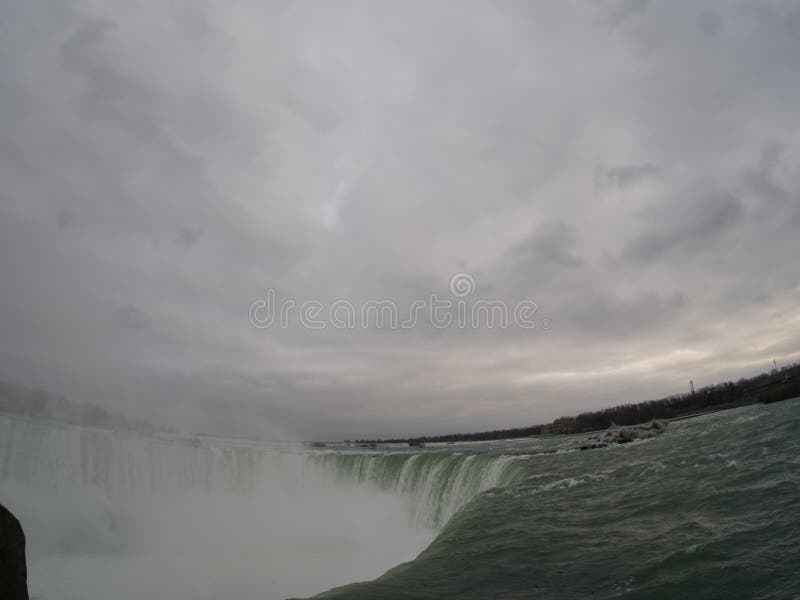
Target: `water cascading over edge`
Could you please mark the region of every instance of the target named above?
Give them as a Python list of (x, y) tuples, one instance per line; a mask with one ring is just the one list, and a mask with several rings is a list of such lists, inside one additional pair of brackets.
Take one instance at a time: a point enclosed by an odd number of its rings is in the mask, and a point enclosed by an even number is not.
[(523, 472), (519, 467), (522, 456), (508, 455), (471, 454), (452, 452), (423, 451), (419, 452), (358, 453), (332, 452), (309, 456), (309, 460), (320, 465), (338, 481), (374, 485), (383, 490), (410, 497), (413, 523), (430, 527), (441, 527), (462, 506), (479, 493), (495, 487), (508, 485)]

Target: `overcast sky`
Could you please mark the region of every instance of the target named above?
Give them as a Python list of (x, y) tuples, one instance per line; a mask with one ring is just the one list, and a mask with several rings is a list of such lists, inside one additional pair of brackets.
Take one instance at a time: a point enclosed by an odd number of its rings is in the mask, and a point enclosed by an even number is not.
[[(658, 397), (765, 369), (800, 357), (800, 5), (796, 2), (617, 2), (328, 2), (3, 0), (0, 27), (0, 380), (44, 388), (166, 424), (230, 433), (334, 438), (452, 432), (520, 426), (591, 408)], [(435, 327), (424, 319), (412, 329), (357, 328), (253, 327), (247, 311), (272, 288), (280, 299), (317, 302), (391, 300), (402, 310), (433, 294), (455, 300), (448, 286), (455, 273), (467, 273), (476, 283), (466, 300), (534, 301), (537, 328)]]

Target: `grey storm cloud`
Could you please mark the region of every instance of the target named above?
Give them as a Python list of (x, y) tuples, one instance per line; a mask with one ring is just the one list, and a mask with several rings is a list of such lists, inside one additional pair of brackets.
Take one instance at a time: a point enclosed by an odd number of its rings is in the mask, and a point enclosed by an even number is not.
[(602, 189), (609, 188), (626, 188), (645, 181), (650, 178), (656, 177), (661, 173), (657, 166), (650, 164), (642, 164), (640, 165), (623, 165), (602, 169), (598, 172), (596, 184), (598, 188)]
[(120, 308), (116, 311), (115, 320), (121, 327), (136, 329), (142, 329), (150, 326), (151, 322), (146, 312), (138, 306), (128, 305)]
[[(1, 1), (0, 94), (0, 379), (46, 389), (166, 424), (241, 434), (341, 437), (473, 430), (539, 422), (588, 408), (655, 397), (742, 374), (800, 356), (800, 272), (796, 231), (800, 221), (799, 61), (800, 8), (793, 2), (706, 1), (692, 4), (627, 0), (590, 3), (456, 2), (181, 2), (149, 3)], [(533, 301), (544, 329), (435, 328), (426, 317), (414, 328), (254, 328), (248, 317), (249, 306), (272, 288), (282, 300), (317, 303), (391, 301), (403, 311), (433, 293), (452, 300), (450, 279), (467, 272), (476, 284), (466, 300)]]
[(648, 216), (653, 226), (653, 230), (636, 236), (624, 249), (624, 254), (628, 260), (650, 261), (675, 248), (682, 248), (687, 253), (697, 255), (705, 245), (716, 246), (720, 237), (740, 224), (744, 217), (744, 209), (741, 201), (729, 195), (726, 194), (708, 199), (698, 199), (693, 201), (689, 210), (675, 218), (671, 215), (675, 208), (671, 208), (666, 215), (662, 207)]

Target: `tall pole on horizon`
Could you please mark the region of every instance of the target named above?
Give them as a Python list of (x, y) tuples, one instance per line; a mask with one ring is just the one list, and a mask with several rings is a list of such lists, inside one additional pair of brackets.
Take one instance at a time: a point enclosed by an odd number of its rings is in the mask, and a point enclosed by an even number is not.
[(693, 380), (690, 380), (690, 386), (691, 394), (693, 395), (695, 394), (695, 390)]

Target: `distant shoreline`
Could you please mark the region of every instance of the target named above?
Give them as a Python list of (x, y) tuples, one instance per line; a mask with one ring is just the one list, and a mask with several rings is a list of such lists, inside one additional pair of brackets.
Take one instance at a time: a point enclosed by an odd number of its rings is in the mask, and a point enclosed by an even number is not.
[(615, 425), (632, 425), (655, 419), (678, 421), (753, 404), (778, 402), (800, 396), (800, 363), (793, 364), (748, 378), (742, 378), (735, 382), (730, 381), (704, 387), (688, 393), (632, 404), (621, 405), (568, 417), (560, 417), (551, 423), (511, 429), (402, 438), (345, 440), (345, 443), (364, 444), (380, 444), (399, 443), (414, 444), (501, 440), (531, 437), (545, 437), (589, 433), (603, 430)]

